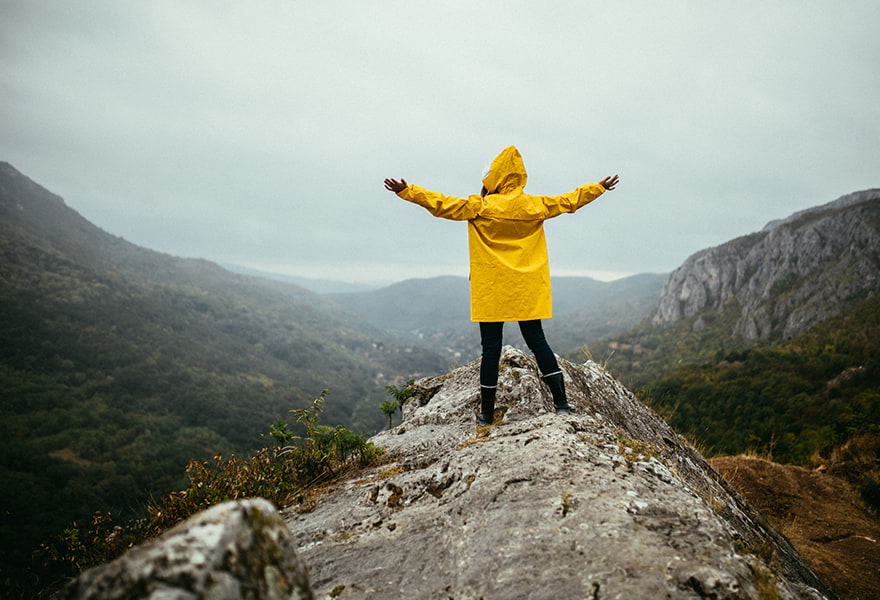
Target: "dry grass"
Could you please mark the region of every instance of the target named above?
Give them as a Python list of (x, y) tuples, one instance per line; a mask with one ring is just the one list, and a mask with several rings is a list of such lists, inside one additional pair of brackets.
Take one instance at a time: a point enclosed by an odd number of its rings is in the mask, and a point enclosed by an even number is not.
[(607, 370), (607, 366), (610, 360), (616, 351), (612, 349), (611, 351), (601, 363), (595, 360), (591, 349), (588, 345), (584, 344), (579, 349), (583, 355), (586, 360), (595, 364), (599, 365), (602, 370)]
[(763, 564), (757, 558), (752, 560), (752, 569), (760, 600), (782, 600), (776, 582), (776, 578), (770, 569)]
[(386, 479), (403, 473), (408, 470), (402, 466), (398, 464), (396, 464), (380, 470), (377, 475), (376, 479), (379, 480)]
[(617, 429), (615, 432), (617, 436), (617, 444), (621, 454), (627, 461), (632, 462), (648, 459), (652, 457), (660, 459), (663, 455), (654, 444), (634, 439), (626, 435), (623, 430)]
[(491, 439), (490, 434), (491, 428), (495, 425), (494, 424), (486, 426), (477, 425), (474, 437), (473, 437), (461, 443), (460, 448), (466, 448), (478, 443), (489, 441)]
[[(880, 580), (864, 576), (880, 571), (880, 520), (861, 502), (857, 491), (847, 481), (829, 474), (794, 466), (777, 464), (761, 458), (740, 455), (735, 457), (720, 457), (712, 459), (712, 464), (745, 499), (766, 518), (773, 527), (787, 538), (816, 573), (835, 590), (842, 600), (851, 600), (880, 597)], [(766, 560), (767, 549), (748, 548), (749, 552)]]

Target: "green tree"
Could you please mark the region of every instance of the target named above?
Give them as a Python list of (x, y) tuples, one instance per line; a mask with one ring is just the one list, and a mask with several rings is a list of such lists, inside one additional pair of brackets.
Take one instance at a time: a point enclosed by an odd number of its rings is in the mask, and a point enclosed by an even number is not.
[(397, 407), (401, 412), (401, 422), (403, 418), (402, 408), (404, 403), (412, 394), (412, 386), (414, 382), (414, 379), (409, 379), (402, 386), (386, 385), (385, 390), (394, 400)]
[(397, 411), (398, 407), (398, 402), (390, 400), (384, 400), (380, 406), (380, 410), (388, 416), (389, 423), (388, 428), (389, 430), (392, 426), (392, 420), (393, 414)]

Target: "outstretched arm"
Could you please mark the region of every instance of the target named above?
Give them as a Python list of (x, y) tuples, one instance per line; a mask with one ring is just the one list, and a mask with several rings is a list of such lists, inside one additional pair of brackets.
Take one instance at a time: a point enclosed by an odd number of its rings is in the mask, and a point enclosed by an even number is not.
[(613, 190), (619, 181), (618, 175), (605, 177), (597, 184), (587, 184), (580, 187), (575, 191), (555, 197), (545, 197), (544, 202), (547, 212), (546, 218), (551, 218), (563, 213), (572, 213), (596, 199), (606, 191)]
[(409, 185), (404, 179), (398, 180), (391, 178), (386, 178), (383, 186), (403, 199), (421, 206), (437, 217), (453, 220), (468, 220), (476, 217), (482, 206), (482, 197), (474, 195), (464, 198), (451, 197), (427, 190), (417, 185)]

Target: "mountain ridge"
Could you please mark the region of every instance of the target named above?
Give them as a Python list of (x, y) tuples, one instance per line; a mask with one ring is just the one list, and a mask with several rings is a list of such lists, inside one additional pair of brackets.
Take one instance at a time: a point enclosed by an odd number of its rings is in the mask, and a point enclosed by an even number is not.
[(558, 416), (533, 359), (510, 345), (503, 349), (495, 425), (475, 428), (474, 417), (479, 405), (479, 360), (441, 375), (414, 381), (403, 404), (405, 420), (398, 426), (370, 439), (389, 450), (390, 460), (350, 472), (280, 508), (280, 515), (264, 500), (239, 500), (212, 507), (116, 559), (84, 572), (61, 591), (64, 598), (163, 592), (186, 596), (211, 594), (231, 581), (254, 598), (275, 598), (290, 593), (291, 582), (298, 582), (295, 596), (305, 598), (647, 598), (755, 600), (836, 600), (837, 596), (804, 561), (795, 548), (773, 527), (690, 445), (597, 364), (560, 361), (574, 414)]
[(868, 188), (870, 189), (852, 192), (839, 197), (827, 203), (797, 211), (784, 218), (771, 220), (763, 227), (761, 231), (769, 230), (790, 222), (795, 220), (807, 214), (835, 208), (842, 208), (867, 201), (880, 195), (880, 188)]

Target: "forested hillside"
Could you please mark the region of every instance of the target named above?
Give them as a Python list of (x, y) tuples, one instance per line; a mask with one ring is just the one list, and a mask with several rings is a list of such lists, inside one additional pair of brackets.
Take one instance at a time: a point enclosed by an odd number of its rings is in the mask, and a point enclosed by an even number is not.
[(6, 560), (22, 559), (33, 542), (99, 510), (112, 511), (119, 517), (136, 516), (147, 497), (182, 487), (186, 461), (222, 453), (249, 453), (266, 444), (268, 425), (330, 388), (323, 421), (366, 433), (380, 429), (385, 418), (377, 407), (384, 394), (383, 385), (393, 378), (440, 372), (446, 365), (435, 353), (395, 343), (374, 328), (327, 305), (321, 297), (292, 285), (232, 274), (205, 260), (180, 259), (138, 247), (93, 226), (58, 198), (4, 163), (0, 164), (0, 337), (0, 478), (4, 492), (0, 504), (3, 540), (17, 540), (16, 549), (5, 552)]
[(876, 295), (846, 312), (830, 319), (792, 340), (728, 352), (719, 351), (712, 360), (679, 368), (639, 389), (636, 395), (663, 415), (677, 431), (687, 433), (704, 445), (710, 454), (731, 454), (752, 451), (785, 463), (808, 464), (814, 454), (828, 456), (831, 450), (858, 436), (869, 434), (880, 435), (880, 295)]

